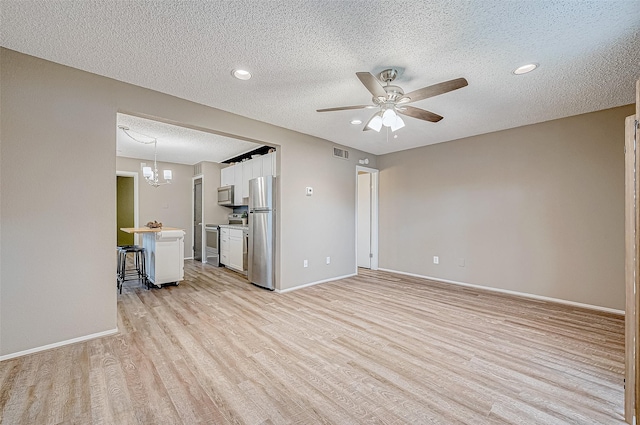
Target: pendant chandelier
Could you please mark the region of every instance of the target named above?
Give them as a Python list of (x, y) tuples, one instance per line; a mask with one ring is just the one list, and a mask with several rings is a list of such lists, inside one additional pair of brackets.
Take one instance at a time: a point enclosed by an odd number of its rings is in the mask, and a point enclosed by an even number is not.
[(125, 126), (118, 126), (128, 137), (137, 142), (145, 145), (152, 144), (154, 145), (154, 160), (153, 169), (145, 164), (142, 167), (143, 176), (148, 184), (156, 188), (162, 185), (171, 184), (172, 178), (172, 171), (167, 169), (163, 171), (164, 182), (159, 182), (159, 172), (157, 166), (157, 139), (155, 138), (138, 133), (153, 140), (145, 141), (139, 140), (128, 133), (132, 130)]

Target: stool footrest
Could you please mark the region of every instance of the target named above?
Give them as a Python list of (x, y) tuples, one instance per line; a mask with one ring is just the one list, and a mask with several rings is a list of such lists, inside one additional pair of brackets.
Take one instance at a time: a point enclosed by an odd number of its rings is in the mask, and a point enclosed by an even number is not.
[[(117, 286), (119, 293), (122, 293), (122, 286), (125, 281), (134, 280), (140, 280), (149, 290), (150, 284), (146, 271), (146, 265), (145, 256), (146, 252), (145, 248), (135, 245), (117, 246), (118, 253), (117, 272)], [(127, 269), (127, 256), (128, 252), (133, 254), (134, 267)]]

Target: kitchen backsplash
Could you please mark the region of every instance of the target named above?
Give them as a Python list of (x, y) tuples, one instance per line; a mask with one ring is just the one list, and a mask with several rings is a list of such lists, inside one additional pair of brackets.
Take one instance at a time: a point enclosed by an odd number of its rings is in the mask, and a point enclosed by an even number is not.
[(248, 206), (236, 206), (238, 207), (233, 207), (233, 213), (237, 213), (241, 214), (246, 212), (247, 214), (248, 212)]

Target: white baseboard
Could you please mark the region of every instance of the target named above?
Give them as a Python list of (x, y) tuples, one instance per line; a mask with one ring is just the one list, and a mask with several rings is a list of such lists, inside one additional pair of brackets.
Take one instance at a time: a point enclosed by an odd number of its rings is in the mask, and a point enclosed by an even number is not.
[(101, 332), (88, 335), (67, 340), (51, 344), (30, 349), (18, 352), (0, 356), (0, 361), (2, 361), (31, 354), (59, 347), (72, 344), (89, 340), (118, 333), (118, 328), (110, 330)]
[(294, 287), (281, 290), (276, 288), (275, 292), (280, 293), (284, 293), (304, 288), (309, 287), (315, 285), (343, 279), (357, 275), (357, 273), (353, 273), (349, 274), (332, 278), (318, 281), (309, 283)]
[(621, 315), (625, 314), (624, 310), (620, 310), (599, 306), (560, 299), (521, 292), (473, 284), (427, 276), (417, 274), (382, 268), (379, 268), (379, 270), (398, 274), (421, 278), (434, 281), (484, 290), (494, 292), (518, 296), (520, 297), (563, 304), (583, 308)]

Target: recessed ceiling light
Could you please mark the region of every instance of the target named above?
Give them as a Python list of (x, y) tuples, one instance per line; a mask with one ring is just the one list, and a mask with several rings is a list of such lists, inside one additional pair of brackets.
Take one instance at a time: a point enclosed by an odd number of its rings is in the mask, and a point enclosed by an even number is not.
[(534, 70), (538, 67), (538, 64), (532, 63), (531, 64), (527, 64), (519, 67), (514, 70), (512, 74), (518, 75), (525, 74), (530, 72)]
[(362, 124), (362, 121), (358, 119), (355, 119), (351, 121), (352, 126), (353, 125), (357, 125)]
[(236, 69), (232, 71), (232, 75), (236, 78), (242, 80), (249, 80), (252, 76), (250, 72), (245, 70), (240, 69)]
[(394, 134), (394, 139), (399, 137), (398, 136), (397, 133), (395, 136)]

